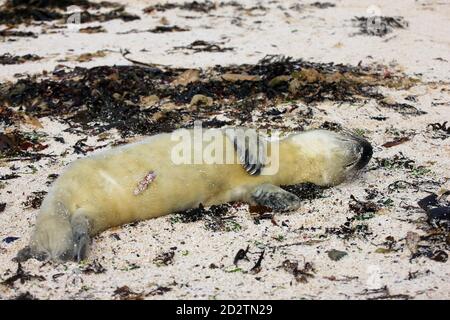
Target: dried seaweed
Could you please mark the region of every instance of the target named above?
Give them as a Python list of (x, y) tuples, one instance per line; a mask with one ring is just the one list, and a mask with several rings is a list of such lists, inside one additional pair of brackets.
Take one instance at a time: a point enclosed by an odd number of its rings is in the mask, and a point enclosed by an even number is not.
[[(6, 106), (14, 105), (23, 109), (27, 115), (36, 117), (53, 116), (98, 132), (114, 128), (118, 129), (123, 135), (144, 134), (152, 134), (171, 131), (178, 128), (192, 126), (193, 119), (202, 120), (210, 120), (216, 114), (224, 114), (242, 124), (252, 121), (252, 112), (257, 108), (263, 110), (270, 104), (288, 99), (296, 99), (311, 103), (327, 100), (338, 102), (354, 102), (363, 99), (373, 99), (380, 100), (384, 98), (376, 89), (379, 85), (394, 86), (412, 85), (410, 81), (404, 83), (401, 76), (384, 79), (382, 74), (347, 65), (337, 65), (330, 63), (317, 63), (276, 56), (268, 56), (255, 65), (243, 64), (244, 65), (219, 66), (201, 71), (198, 80), (181, 86), (171, 84), (186, 70), (160, 66), (149, 63), (139, 63), (144, 66), (104, 66), (91, 68), (57, 69), (42, 79), (28, 78), (19, 80), (15, 83), (6, 85), (0, 92), (0, 102)], [(194, 96), (199, 94), (210, 97), (214, 103), (214, 109), (197, 108), (193, 110), (187, 107)], [(155, 96), (159, 99), (177, 106), (178, 110), (166, 109), (160, 104), (150, 107), (143, 106), (142, 97)], [(269, 85), (272, 79), (284, 75), (290, 75), (290, 82), (273, 87)], [(246, 75), (235, 81), (228, 81), (222, 78), (225, 74)], [(210, 126), (220, 126), (226, 123), (215, 121)]]
[(103, 33), (107, 31), (101, 26), (90, 26), (92, 27), (81, 28), (77, 31), (80, 33), (92, 34), (95, 33)]
[(359, 34), (364, 35), (377, 36), (382, 37), (391, 32), (395, 29), (404, 29), (408, 27), (408, 22), (402, 17), (397, 16), (393, 17), (381, 16), (375, 16), (371, 17), (356, 17), (351, 20), (358, 29), (359, 27)]
[(300, 270), (299, 267), (299, 263), (296, 261), (285, 260), (282, 264), (283, 269), (288, 272), (295, 276), (296, 282), (307, 283), (309, 278), (313, 278), (314, 276), (315, 270), (313, 266), (310, 262), (305, 262), (302, 268)]
[(407, 116), (411, 115), (416, 116), (422, 115), (427, 113), (426, 112), (418, 109), (415, 107), (409, 104), (405, 103), (389, 103), (385, 101), (381, 101), (379, 102), (381, 106), (395, 111), (403, 115), (407, 115)]
[(21, 56), (14, 56), (8, 53), (5, 54), (1, 55), (0, 56), (0, 65), (22, 64), (28, 61), (37, 61), (41, 59), (43, 59), (37, 55), (33, 54), (28, 54)]
[(90, 263), (82, 268), (81, 271), (85, 274), (98, 274), (105, 273), (107, 270), (102, 266), (104, 265), (100, 264), (97, 260), (95, 260), (91, 263)]
[(19, 156), (23, 157), (33, 155), (33, 152), (41, 151), (47, 148), (48, 146), (40, 142), (40, 136), (34, 133), (26, 133), (15, 130), (8, 133), (0, 133), (0, 157), (10, 157)]
[(381, 208), (377, 204), (371, 201), (364, 201), (366, 202), (357, 199), (352, 195), (350, 196), (351, 200), (349, 203), (349, 209), (356, 213), (358, 216), (362, 216), (366, 213), (373, 213), (379, 210)]
[[(128, 22), (141, 19), (140, 17), (126, 12), (124, 7), (119, 7), (119, 8), (111, 10), (105, 13), (92, 13), (88, 11), (84, 11), (80, 13), (80, 23), (104, 22), (112, 20), (119, 19), (125, 22)], [(72, 15), (64, 15), (64, 19), (69, 19)]]
[(44, 198), (47, 193), (46, 191), (35, 191), (37, 192), (32, 192), (32, 194), (28, 196), (27, 197), (26, 201), (21, 204), (26, 208), (31, 208), (36, 209), (40, 208), (41, 205)]
[(232, 206), (229, 204), (214, 205), (206, 209), (201, 203), (198, 208), (191, 209), (181, 212), (176, 213), (171, 219), (173, 223), (177, 222), (188, 223), (199, 221), (203, 221), (204, 225), (207, 230), (216, 231), (231, 231), (240, 229), (240, 227), (234, 220), (235, 216), (230, 216), (229, 213)]
[(191, 50), (195, 52), (193, 53), (204, 52), (221, 52), (230, 51), (234, 50), (234, 48), (228, 47), (222, 47), (221, 48), (220, 43), (209, 42), (202, 40), (197, 40), (186, 46), (178, 46), (173, 48), (176, 50)]
[[(124, 6), (114, 3), (105, 1), (98, 3), (91, 2), (86, 0), (65, 0), (61, 1), (51, 0), (44, 0), (40, 1), (30, 0), (8, 0), (4, 5), (0, 7), (0, 24), (17, 25), (23, 23), (29, 24), (36, 21), (40, 22), (58, 20), (62, 19), (66, 20), (70, 18), (72, 14), (65, 13), (69, 6), (76, 6), (81, 8), (85, 11), (80, 12), (80, 23), (99, 21), (107, 21), (115, 19), (120, 19), (124, 21), (130, 21), (140, 19), (138, 16), (129, 14), (125, 10)], [(91, 13), (86, 9), (99, 9), (102, 8), (113, 8), (105, 13)]]
[(5, 30), (0, 30), (0, 37), (26, 37), (37, 38), (37, 36), (35, 33), (31, 32), (13, 30), (7, 29), (3, 29)]
[(16, 281), (20, 281), (21, 284), (25, 284), (24, 283), (32, 280), (45, 281), (45, 277), (38, 275), (33, 275), (25, 271), (20, 263), (18, 263), (18, 266), (15, 274), (9, 277), (0, 283), (9, 287), (14, 287), (14, 285)]
[(246, 249), (239, 249), (234, 258), (233, 263), (233, 264), (237, 266), (239, 261), (242, 260), (249, 260), (247, 256), (247, 254), (249, 250), (249, 246), (247, 246)]
[(160, 254), (156, 257), (153, 260), (154, 263), (159, 266), (167, 266), (173, 264), (173, 261), (175, 253), (174, 251), (167, 251), (169, 252), (164, 252)]
[(450, 125), (447, 125), (448, 121), (444, 121), (443, 123), (431, 123), (427, 125), (427, 128), (429, 128), (436, 133), (435, 138), (445, 139), (449, 137), (450, 137)]
[(410, 140), (410, 138), (406, 137), (402, 137), (397, 139), (396, 139), (392, 141), (389, 141), (383, 144), (382, 146), (386, 148), (390, 148), (401, 144), (406, 142)]
[(113, 296), (117, 296), (122, 300), (143, 300), (144, 296), (144, 294), (142, 293), (137, 293), (133, 291), (127, 286), (121, 286), (123, 287), (119, 287), (114, 291)]
[(325, 9), (337, 6), (333, 3), (327, 2), (314, 2), (310, 4), (310, 6), (315, 7), (321, 9)]
[(30, 292), (26, 291), (28, 292), (21, 293), (14, 298), (14, 300), (38, 300), (37, 298), (33, 296)]
[(178, 32), (183, 32), (190, 31), (190, 29), (185, 27), (185, 28), (177, 26), (178, 25), (174, 25), (172, 26), (157, 26), (151, 29), (141, 30), (134, 29), (127, 31), (123, 32), (119, 32), (118, 34), (122, 34), (141, 33), (148, 33), (146, 32), (153, 33), (159, 33)]
[(159, 286), (158, 287), (152, 290), (145, 295), (148, 296), (160, 296), (165, 294), (166, 293), (171, 291), (173, 289), (169, 287)]
[(264, 258), (265, 250), (263, 250), (260, 254), (256, 263), (255, 264), (250, 270), (251, 273), (256, 274), (260, 272), (261, 270), (261, 268), (262, 262)]
[(425, 235), (421, 236), (416, 248), (412, 253), (411, 259), (423, 256), (438, 262), (447, 262), (448, 258), (448, 251), (450, 251), (450, 202), (449, 198), (450, 192), (448, 191), (439, 196), (435, 194), (431, 194), (424, 198), (418, 201), (419, 207), (425, 211), (427, 216), (426, 223), (420, 227), (427, 233)]
[(203, 1), (196, 1), (180, 3), (169, 3), (159, 4), (159, 3), (155, 5), (149, 6), (143, 9), (144, 13), (152, 13), (156, 11), (163, 12), (167, 10), (176, 9), (198, 12), (203, 13), (208, 13), (211, 11), (216, 9), (216, 6), (214, 2), (207, 0)]
[(301, 184), (293, 185), (281, 186), (281, 188), (285, 190), (294, 194), (302, 200), (310, 200), (319, 199), (324, 197), (323, 194), (327, 187), (323, 187), (315, 185), (311, 183), (303, 183)]

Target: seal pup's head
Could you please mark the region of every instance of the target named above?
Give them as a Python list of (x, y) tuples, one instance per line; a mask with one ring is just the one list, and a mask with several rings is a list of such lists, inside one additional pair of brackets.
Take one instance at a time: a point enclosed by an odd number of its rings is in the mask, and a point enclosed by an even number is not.
[(366, 166), (372, 157), (373, 151), (371, 144), (366, 140), (349, 132), (338, 132), (323, 130), (312, 130), (292, 135), (288, 138), (296, 147), (298, 158), (298, 170), (303, 171), (306, 180), (318, 185), (335, 185), (340, 183), (348, 177), (353, 175)]

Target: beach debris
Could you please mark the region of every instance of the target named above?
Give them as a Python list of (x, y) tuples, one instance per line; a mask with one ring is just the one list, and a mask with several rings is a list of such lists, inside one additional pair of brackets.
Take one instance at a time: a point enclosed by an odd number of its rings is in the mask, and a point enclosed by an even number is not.
[(190, 223), (200, 221), (204, 222), (204, 226), (207, 230), (216, 231), (237, 231), (241, 229), (241, 227), (235, 220), (236, 216), (229, 214), (232, 209), (232, 205), (227, 203), (228, 204), (215, 205), (205, 208), (202, 203), (196, 208), (176, 213), (170, 218), (171, 222), (174, 223), (180, 222), (183, 223)]
[(158, 287), (150, 291), (145, 295), (148, 296), (160, 296), (165, 294), (166, 293), (171, 291), (172, 289), (173, 288), (162, 286), (156, 286)]
[(327, 187), (317, 186), (317, 185), (310, 183), (300, 183), (302, 184), (290, 185), (285, 185), (279, 186), (284, 190), (290, 192), (294, 194), (302, 200), (310, 200), (319, 199), (324, 197), (324, 191), (329, 188)]
[(249, 245), (247, 245), (246, 249), (239, 249), (234, 258), (233, 263), (233, 264), (237, 266), (239, 261), (241, 260), (245, 260), (249, 261), (247, 254), (249, 250)]
[[(355, 198), (354, 195), (349, 196), (351, 200), (349, 203), (349, 209), (356, 213), (357, 214), (356, 219), (360, 220), (364, 220), (367, 219), (366, 213), (374, 213), (380, 210), (380, 206), (377, 204), (371, 201), (362, 201)], [(368, 218), (372, 217), (370, 214)]]
[(348, 254), (347, 252), (334, 249), (327, 251), (327, 254), (330, 259), (334, 261), (338, 261), (340, 260)]
[(47, 280), (43, 276), (30, 274), (30, 273), (25, 271), (22, 266), (21, 263), (18, 263), (17, 269), (15, 274), (9, 277), (5, 280), (0, 283), (9, 287), (14, 287), (14, 285), (16, 281), (20, 281), (21, 284), (25, 284), (23, 283), (33, 280), (43, 281)]
[(26, 37), (37, 38), (37, 36), (35, 33), (28, 31), (24, 31), (12, 30), (9, 28), (1, 30), (0, 31), (0, 37)]
[(397, 16), (391, 16), (393, 17), (385, 16), (377, 16), (367, 17), (353, 17), (352, 21), (355, 27), (359, 28), (359, 32), (357, 34), (383, 37), (387, 34), (392, 32), (395, 29), (404, 29), (408, 27), (408, 23), (403, 17)]
[[(140, 19), (138, 16), (130, 14), (125, 11), (125, 7), (117, 3), (105, 1), (97, 3), (84, 0), (71, 0), (59, 1), (53, 0), (45, 1), (23, 0), (7, 0), (0, 8), (0, 24), (17, 25), (22, 23), (29, 24), (33, 22), (45, 22), (57, 20), (62, 20), (66, 21), (71, 17), (72, 13), (67, 13), (67, 9), (72, 6), (76, 6), (84, 11), (79, 12), (80, 16), (80, 23), (99, 21), (107, 21), (115, 19), (120, 19), (124, 21), (130, 21)], [(96, 10), (110, 8), (110, 11), (96, 13), (92, 13), (87, 10)]]
[(444, 263), (447, 262), (448, 258), (448, 254), (444, 251), (442, 250), (438, 250), (434, 252), (433, 252), (431, 256), (429, 256), (429, 258), (435, 261)]
[(221, 76), (221, 78), (224, 80), (229, 82), (246, 81), (259, 81), (260, 79), (258, 76), (245, 74), (238, 74), (230, 73), (226, 73)]
[(406, 240), (406, 244), (411, 253), (414, 255), (417, 253), (418, 249), (418, 245), (420, 241), (420, 236), (418, 233), (410, 231), (408, 231), (405, 240)]
[(430, 173), (430, 169), (429, 169), (422, 165), (416, 165), (414, 160), (407, 158), (401, 151), (390, 158), (378, 158), (374, 157), (375, 167), (371, 168), (370, 170), (381, 168), (389, 170), (404, 170), (409, 173), (409, 175), (415, 178), (421, 177), (426, 175)]
[(408, 137), (403, 137), (396, 139), (392, 141), (387, 142), (381, 145), (384, 146), (382, 147), (389, 148), (399, 145), (408, 141), (410, 141), (410, 138)]
[(214, 102), (212, 98), (204, 95), (198, 94), (192, 97), (190, 104), (192, 106), (204, 106), (209, 107), (207, 106), (212, 106)]
[(419, 116), (427, 113), (411, 105), (406, 103), (402, 103), (392, 102), (385, 99), (384, 99), (380, 101), (379, 102), (380, 106), (393, 110), (403, 115), (408, 116)]
[(186, 46), (178, 46), (174, 47), (174, 50), (180, 50), (180, 49), (184, 50), (186, 49), (194, 51), (194, 53), (203, 52), (221, 52), (230, 51), (234, 50), (234, 48), (228, 47), (221, 47), (221, 43), (210, 42), (202, 40), (197, 40)]
[(144, 294), (143, 292), (139, 293), (132, 291), (129, 287), (125, 285), (126, 286), (119, 287), (114, 290), (113, 295), (113, 296), (117, 296), (122, 300), (143, 300), (144, 298)]
[(41, 205), (44, 198), (47, 193), (47, 191), (34, 191), (36, 192), (32, 192), (32, 194), (27, 196), (26, 201), (21, 204), (26, 208), (31, 208), (36, 209), (40, 208)]
[(309, 278), (314, 278), (314, 273), (316, 272), (311, 262), (305, 262), (302, 268), (300, 270), (299, 267), (299, 263), (296, 261), (292, 261), (288, 259), (284, 261), (283, 260), (282, 266), (285, 271), (292, 274), (297, 282), (303, 283), (307, 283)]
[(84, 274), (99, 274), (104, 273), (108, 270), (104, 268), (103, 265), (96, 260), (94, 260), (94, 261), (82, 267), (81, 270)]
[(77, 31), (80, 33), (90, 34), (97, 33), (103, 33), (107, 31), (103, 28), (103, 27), (99, 25), (100, 26), (93, 26), (82, 28), (81, 28)]
[(40, 136), (34, 132), (30, 133), (21, 132), (17, 130), (12, 131), (3, 133), (0, 133), (0, 157), (28, 156), (33, 154), (33, 152), (37, 152), (45, 149), (49, 146), (44, 144), (40, 143), (41, 136)]
[[(210, 127), (222, 126), (230, 122), (242, 125), (252, 121), (252, 113), (256, 110), (267, 111), (267, 107), (280, 100), (297, 99), (307, 103), (329, 100), (337, 102), (352, 102), (368, 99), (382, 100), (384, 96), (375, 89), (379, 86), (398, 85), (399, 80), (407, 76), (395, 74), (386, 80), (381, 72), (347, 65), (338, 65), (331, 63), (316, 63), (279, 56), (267, 56), (254, 65), (250, 64), (223, 66), (217, 66), (203, 70), (199, 70), (198, 77), (192, 72), (192, 79), (186, 80), (184, 86), (171, 84), (181, 80), (181, 75), (186, 76), (186, 69), (178, 69), (151, 63), (136, 61), (127, 57), (129, 52), (125, 50), (122, 56), (137, 65), (125, 66), (103, 66), (90, 68), (56, 69), (40, 79), (30, 78), (20, 79), (15, 83), (5, 85), (0, 91), (0, 104), (7, 106), (14, 105), (23, 110), (28, 115), (37, 118), (51, 116), (70, 121), (71, 127), (80, 126), (85, 130), (100, 132), (114, 128), (124, 136), (139, 134), (152, 134), (172, 131), (192, 124), (192, 119), (211, 120), (215, 115), (220, 114), (234, 120), (226, 121), (213, 121), (209, 123)], [(181, 110), (170, 110), (156, 116), (160, 110), (155, 107), (142, 109), (141, 98), (153, 95), (164, 99), (165, 103), (172, 103)], [(201, 108), (183, 110), (197, 93), (212, 98), (216, 107), (212, 110)], [(276, 76), (290, 76), (290, 82), (272, 87), (268, 85)], [(407, 88), (416, 82), (412, 80), (399, 86)], [(311, 115), (305, 114), (302, 119), (307, 119)]]
[(37, 298), (32, 295), (29, 291), (27, 291), (19, 294), (13, 299), (16, 300), (38, 300)]
[(4, 202), (0, 203), (0, 213), (1, 213), (5, 210), (6, 206), (6, 203), (2, 203)]
[(46, 185), (49, 186), (58, 178), (59, 174), (58, 174), (52, 173), (54, 174), (49, 174), (47, 177)]
[(200, 80), (200, 71), (196, 69), (188, 69), (182, 73), (176, 78), (173, 80), (171, 84), (176, 86), (179, 85), (185, 86), (189, 84)]
[(2, 240), (3, 242), (8, 244), (13, 242), (21, 238), (18, 237), (10, 236), (7, 237)]
[(61, 61), (73, 60), (79, 62), (88, 62), (93, 60), (97, 58), (102, 58), (106, 56), (107, 54), (107, 50), (98, 50), (98, 51), (91, 53), (84, 53), (76, 56), (65, 58), (67, 59)]
[(427, 128), (429, 128), (436, 133), (435, 137), (437, 138), (444, 139), (448, 138), (450, 135), (450, 125), (447, 125), (448, 121), (446, 121), (442, 123), (431, 123), (427, 125)]
[(37, 61), (41, 59), (43, 59), (37, 55), (33, 54), (28, 54), (20, 56), (14, 56), (8, 53), (5, 54), (1, 55), (0, 56), (0, 65), (22, 64), (29, 61)]
[(253, 274), (258, 274), (261, 270), (261, 265), (264, 258), (265, 250), (262, 250), (260, 254), (257, 261), (254, 266), (250, 269), (250, 272)]
[(169, 251), (167, 252), (163, 252), (155, 257), (153, 260), (154, 263), (158, 266), (166, 266), (170, 265), (174, 263), (173, 258), (174, 260), (175, 252), (173, 251)]
[[(119, 19), (124, 22), (128, 22), (141, 19), (136, 15), (131, 14), (125, 11), (125, 7), (120, 7), (103, 13), (92, 13), (88, 11), (82, 11), (80, 14), (80, 23), (104, 22), (112, 20)], [(70, 18), (70, 15), (64, 15), (64, 19), (66, 20)]]
[(314, 2), (309, 4), (310, 6), (315, 7), (320, 9), (324, 9), (331, 8), (337, 6), (333, 3), (327, 2)]
[(157, 26), (153, 28), (149, 29), (142, 30), (134, 29), (127, 31), (123, 32), (119, 32), (116, 34), (123, 34), (142, 33), (157, 33), (178, 32), (183, 32), (190, 31), (190, 29), (185, 27), (180, 27), (175, 25), (171, 26), (163, 25), (161, 26)]
[(450, 203), (449, 199), (450, 191), (443, 190), (437, 194), (432, 193), (420, 200), (418, 202), (419, 207), (426, 212), (427, 218), (424, 224), (418, 224), (425, 233), (426, 234), (420, 236), (408, 233), (406, 239), (406, 243), (412, 254), (411, 259), (423, 256), (435, 261), (445, 263), (448, 259), (448, 251), (450, 251)]
[(422, 199), (418, 203), (419, 207), (423, 209), (427, 213), (428, 221), (431, 225), (442, 226), (450, 228), (450, 203), (447, 199), (450, 194), (450, 191), (445, 191), (440, 197), (436, 194), (431, 194)]
[(356, 237), (366, 239), (373, 234), (370, 230), (368, 224), (360, 222), (358, 216), (346, 217), (346, 222), (342, 224), (338, 227), (327, 227), (325, 230), (326, 233), (335, 235), (342, 239), (350, 239)]
[(260, 224), (260, 220), (271, 220), (274, 225), (278, 224), (275, 222), (274, 218), (273, 209), (265, 206), (259, 205), (249, 205), (249, 211), (250, 213), (253, 217), (255, 224)]
[(382, 247), (377, 248), (375, 251), (375, 253), (386, 254), (388, 254), (395, 251), (397, 251), (401, 248), (396, 247), (396, 246), (398, 243), (393, 236), (388, 236), (384, 239), (386, 240), (382, 243), (381, 244)]
[(139, 181), (137, 187), (134, 189), (133, 194), (136, 196), (144, 192), (152, 182), (156, 179), (156, 174), (153, 172), (155, 171), (149, 171), (142, 180)]
[(81, 154), (85, 155), (88, 153), (101, 148), (105, 147), (106, 145), (91, 146), (86, 144), (85, 142), (86, 142), (88, 138), (87, 137), (79, 139), (73, 146), (73, 150), (74, 149), (73, 153), (77, 154)]
[(163, 12), (167, 10), (178, 9), (191, 11), (203, 13), (208, 13), (211, 11), (216, 9), (216, 5), (214, 2), (207, 0), (203, 1), (195, 1), (180, 3), (163, 3), (165, 4), (157, 3), (159, 4), (149, 6), (143, 9), (143, 12), (148, 14), (153, 13), (158, 11)]
[(10, 173), (12, 174), (8, 174), (2, 175), (0, 177), (0, 181), (9, 180), (15, 179), (20, 177), (21, 176), (15, 173)]
[(407, 300), (413, 298), (409, 295), (405, 294), (391, 294), (390, 291), (386, 285), (376, 289), (365, 289), (360, 293), (357, 295), (366, 296), (372, 296), (367, 298), (369, 300), (383, 300), (392, 299), (403, 300)]

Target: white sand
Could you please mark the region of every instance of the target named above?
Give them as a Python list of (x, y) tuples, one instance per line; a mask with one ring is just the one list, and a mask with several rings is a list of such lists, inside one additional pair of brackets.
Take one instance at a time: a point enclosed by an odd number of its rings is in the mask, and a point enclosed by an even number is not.
[[(425, 217), (421, 209), (403, 209), (414, 205), (427, 194), (407, 189), (387, 195), (387, 186), (397, 180), (412, 180), (404, 171), (379, 169), (366, 172), (355, 180), (325, 191), (325, 198), (307, 201), (297, 213), (276, 215), (277, 226), (265, 219), (257, 226), (244, 206), (237, 213), (241, 231), (217, 232), (205, 230), (201, 221), (187, 224), (170, 222), (170, 216), (142, 222), (135, 226), (126, 226), (100, 234), (94, 240), (88, 262), (98, 261), (108, 270), (100, 274), (83, 274), (81, 265), (70, 263), (58, 265), (30, 260), (22, 264), (25, 271), (45, 277), (45, 281), (31, 280), (24, 283), (16, 282), (13, 288), (0, 285), (0, 298), (9, 299), (28, 291), (38, 299), (111, 299), (116, 288), (127, 285), (134, 292), (148, 293), (159, 286), (170, 287), (172, 291), (146, 298), (230, 299), (269, 298), (362, 299), (378, 297), (380, 293), (363, 294), (368, 290), (387, 286), (391, 295), (402, 294), (419, 299), (450, 299), (449, 262), (441, 263), (422, 257), (409, 262), (410, 253), (406, 246), (397, 252), (383, 254), (374, 252), (389, 235), (401, 240), (409, 230), (423, 234), (414, 223), (407, 221)], [(358, 31), (350, 21), (351, 17), (364, 15), (373, 1), (336, 1), (336, 8), (319, 9), (306, 6), (302, 12), (291, 11), (288, 18), (277, 6), (288, 8), (299, 1), (260, 2), (271, 9), (261, 16), (243, 16), (242, 27), (230, 24), (234, 9), (227, 7), (196, 20), (183, 17), (199, 14), (176, 9), (145, 16), (140, 9), (155, 1), (129, 1), (127, 11), (141, 15), (142, 19), (126, 23), (116, 20), (102, 24), (108, 33), (82, 34), (67, 32), (40, 35), (37, 39), (20, 38), (15, 42), (1, 42), (0, 53), (20, 54), (35, 53), (46, 58), (42, 61), (0, 67), (0, 81), (13, 80), (16, 73), (32, 74), (53, 69), (65, 56), (107, 49), (116, 51), (87, 63), (63, 62), (69, 66), (86, 66), (128, 64), (117, 51), (128, 48), (136, 60), (184, 67), (205, 67), (217, 64), (254, 63), (267, 54), (280, 54), (313, 61), (358, 64), (380, 63), (412, 75), (420, 75), (423, 83), (408, 90), (388, 92), (399, 103), (409, 95), (417, 95), (417, 102), (408, 102), (428, 113), (421, 116), (404, 116), (373, 103), (355, 105), (323, 103), (314, 108), (313, 127), (326, 120), (338, 122), (351, 129), (364, 129), (366, 135), (375, 146), (375, 157), (385, 158), (400, 152), (432, 171), (425, 177), (449, 188), (450, 168), (450, 139), (431, 139), (432, 133), (427, 127), (428, 123), (450, 120), (450, 37), (448, 31), (450, 3), (443, 1), (377, 1), (383, 16), (404, 16), (410, 26), (404, 30), (397, 29), (385, 37), (349, 36)], [(0, 191), (0, 202), (6, 202), (6, 210), (0, 214), (0, 240), (10, 236), (21, 238), (9, 244), (0, 241), (0, 282), (15, 273), (17, 264), (10, 260), (26, 244), (38, 210), (24, 209), (23, 203), (32, 192), (49, 189), (45, 183), (49, 174), (60, 173), (65, 165), (76, 158), (70, 147), (81, 137), (62, 132), (67, 127), (51, 119), (42, 119), (43, 127), (37, 131), (48, 133), (46, 152), (58, 155), (69, 149), (68, 154), (55, 161), (0, 163), (0, 175), (11, 173), (10, 166), (15, 165), (22, 177), (7, 181)], [(393, 200), (393, 205), (366, 222), (374, 235), (367, 240), (357, 238), (346, 241), (331, 236), (316, 244), (288, 246), (274, 250), (268, 247), (290, 244), (316, 238), (328, 228), (339, 226), (354, 214), (347, 209), (351, 195), (364, 200), (366, 189), (376, 189)], [(184, 54), (182, 50), (172, 52), (174, 46), (188, 45), (195, 40), (224, 42), (224, 46), (235, 47), (235, 52)], [(300, 283), (280, 266), (286, 260), (313, 263), (316, 273), (305, 283)], [(153, 34), (147, 33), (119, 35), (115, 32), (136, 29), (148, 29), (157, 26), (161, 17), (166, 17), (171, 24), (191, 28), (190, 32)], [(415, 131), (411, 141), (388, 149), (380, 145), (394, 138), (389, 129)], [(174, 264), (167, 266), (157, 266), (152, 260), (160, 253), (169, 251), (175, 246)], [(233, 259), (238, 250), (250, 245), (250, 261), (240, 261), (238, 272), (228, 272), (235, 269)], [(255, 275), (248, 272), (256, 262), (262, 247), (267, 249), (260, 274)], [(349, 254), (340, 261), (331, 261), (326, 252), (332, 249), (345, 250)], [(370, 120), (370, 116), (384, 115), (389, 118), (385, 121)], [(87, 144), (104, 144), (115, 139), (100, 142), (91, 137)], [(66, 145), (54, 141), (53, 136), (64, 136)], [(37, 172), (28, 174), (30, 164), (37, 168)], [(408, 274), (418, 272), (417, 278), (408, 280)], [(425, 187), (428, 191), (437, 191), (437, 187)], [(257, 1), (244, 1), (250, 7)], [(212, 263), (219, 268), (209, 268)]]

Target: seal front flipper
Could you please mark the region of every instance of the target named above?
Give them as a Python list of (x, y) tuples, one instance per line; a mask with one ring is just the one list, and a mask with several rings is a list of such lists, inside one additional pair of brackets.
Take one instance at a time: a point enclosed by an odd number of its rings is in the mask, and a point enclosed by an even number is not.
[(250, 175), (259, 175), (265, 164), (266, 158), (266, 142), (264, 138), (255, 131), (257, 130), (241, 127), (237, 128), (225, 129), (226, 136), (232, 141), (238, 156), (239, 161)]
[(260, 205), (268, 207), (276, 211), (291, 211), (299, 208), (300, 204), (300, 200), (297, 196), (274, 185), (270, 184), (263, 184), (258, 186), (251, 192), (249, 201), (254, 203)]

